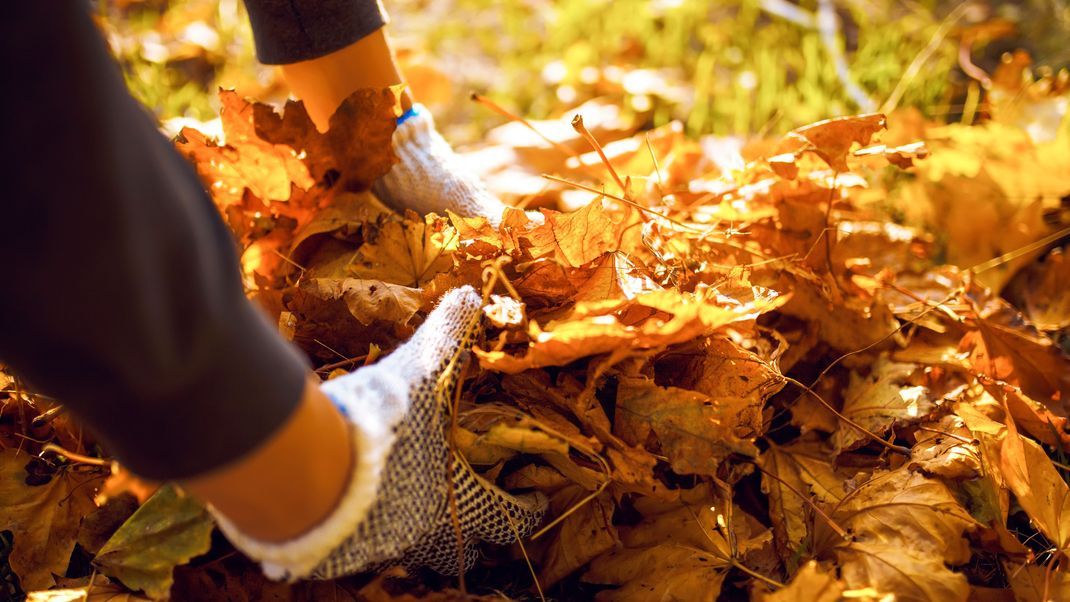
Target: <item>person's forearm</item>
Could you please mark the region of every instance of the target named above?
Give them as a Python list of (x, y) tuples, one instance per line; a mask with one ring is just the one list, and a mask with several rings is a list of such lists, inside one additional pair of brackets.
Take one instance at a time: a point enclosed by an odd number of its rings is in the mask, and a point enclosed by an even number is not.
[[(343, 100), (356, 90), (363, 88), (383, 88), (403, 83), (403, 79), (397, 66), (384, 29), (380, 29), (336, 52), (310, 60), (285, 65), (281, 67), (284, 78), (294, 95), (303, 101), (314, 123), (322, 131), (327, 129), (328, 120)], [(402, 111), (411, 108), (412, 102), (407, 92), (402, 93)]]
[(335, 508), (353, 473), (353, 449), (348, 428), (343, 417), (315, 382), (310, 379), (298, 409), (282, 428), (251, 453), (228, 465), (182, 483), (184, 489), (200, 499), (208, 501), (237, 527), (250, 536), (265, 542), (286, 541), (306, 532), (319, 523)]
[(244, 297), (234, 239), (193, 170), (158, 131), (151, 117), (130, 96), (84, 2), (15, 3), (0, 25), (0, 56), (12, 88), (0, 98), (4, 115), (16, 115), (0, 143), (10, 176), (0, 218), (10, 229), (0, 240), (0, 269), (14, 286), (0, 297), (0, 360), (39, 391), (61, 400), (133, 474), (155, 480), (188, 478), (233, 461), (258, 446), (285, 423), (299, 403), (308, 365)]

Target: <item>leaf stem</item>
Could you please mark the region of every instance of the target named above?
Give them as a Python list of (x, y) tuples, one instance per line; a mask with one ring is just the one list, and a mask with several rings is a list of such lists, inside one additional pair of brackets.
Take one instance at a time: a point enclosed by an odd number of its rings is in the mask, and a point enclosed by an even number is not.
[(912, 455), (910, 449), (890, 443), (847, 417), (838, 411), (815, 391), (799, 381), (789, 376), (783, 375), (785, 380), (803, 389), (808, 392), (839, 419), (888, 449), (893, 452), (909, 457)]

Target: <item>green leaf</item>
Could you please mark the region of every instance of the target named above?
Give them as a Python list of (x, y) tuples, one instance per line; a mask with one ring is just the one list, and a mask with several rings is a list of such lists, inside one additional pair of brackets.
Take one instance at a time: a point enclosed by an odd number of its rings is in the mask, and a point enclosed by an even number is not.
[(142, 590), (153, 599), (167, 597), (173, 582), (173, 569), (208, 551), (211, 544), (211, 534), (214, 524), (208, 512), (194, 499), (178, 493), (173, 486), (164, 486), (126, 521), (102, 547), (94, 562), (104, 574), (117, 579), (131, 589)]

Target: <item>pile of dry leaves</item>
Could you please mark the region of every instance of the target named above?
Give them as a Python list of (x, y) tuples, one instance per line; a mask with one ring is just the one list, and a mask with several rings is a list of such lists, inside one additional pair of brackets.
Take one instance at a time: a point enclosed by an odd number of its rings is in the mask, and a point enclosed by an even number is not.
[[(321, 135), (298, 102), (281, 112), (222, 92), (224, 144), (186, 128), (175, 143), (198, 169), (243, 250), (242, 267), (249, 293), (277, 320), (282, 333), (308, 353), (323, 376), (369, 363), (407, 338), (445, 290), (468, 283), (490, 294), (486, 333), (468, 368), (454, 440), (472, 465), (505, 488), (542, 490), (552, 502), (546, 526), (522, 546), (494, 549), (464, 583), (430, 576), (379, 575), (318, 584), (272, 584), (218, 539), (202, 509), (167, 486), (139, 507), (128, 480), (88, 453), (82, 433), (48, 402), (0, 375), (7, 400), (0, 430), (0, 528), (14, 533), (7, 560), (22, 586), (36, 600), (80, 600), (93, 576), (89, 599), (156, 597), (238, 599), (454, 599), (462, 587), (488, 597), (620, 600), (869, 600), (1064, 599), (1070, 596), (1070, 467), (1062, 463), (1069, 448), (1070, 361), (1063, 347), (1070, 324), (1070, 263), (1058, 249), (1037, 260), (1066, 218), (1070, 155), (1065, 139), (1038, 143), (1006, 124), (936, 129), (917, 124), (887, 134), (902, 144), (875, 144), (887, 124), (882, 114), (833, 119), (796, 130), (749, 162), (726, 168), (707, 144), (687, 140), (672, 125), (635, 135), (584, 115), (568, 138), (511, 147), (510, 169), (555, 173), (525, 202), (575, 204), (573, 212), (544, 211), (541, 225), (512, 210), (498, 229), (479, 218), (392, 213), (366, 189), (390, 168), (395, 94), (390, 90), (364, 90), (352, 95)], [(887, 219), (891, 182), (910, 213), (934, 227), (936, 237)], [(978, 216), (995, 212), (996, 226), (978, 234), (967, 209), (971, 198)], [(1000, 258), (971, 270), (944, 264), (948, 257)], [(994, 172), (1017, 170), (1018, 190), (1009, 192)], [(34, 458), (45, 442), (71, 451)], [(998, 202), (955, 191), (958, 185), (999, 197)], [(1007, 284), (1009, 302), (992, 291)]]

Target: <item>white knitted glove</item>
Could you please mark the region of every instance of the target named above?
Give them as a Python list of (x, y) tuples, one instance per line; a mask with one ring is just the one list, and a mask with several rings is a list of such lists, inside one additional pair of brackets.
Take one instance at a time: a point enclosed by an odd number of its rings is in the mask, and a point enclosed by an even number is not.
[[(446, 209), (465, 217), (483, 217), (496, 226), (500, 224), (506, 205), (489, 192), (482, 183), (463, 163), (446, 140), (438, 133), (431, 115), (425, 108), (416, 103), (411, 114), (404, 115), (394, 134), (393, 145), (399, 160), (390, 171), (373, 185), (373, 192), (386, 203), (396, 209), (412, 209), (420, 214), (433, 213), (445, 214)], [(539, 225), (544, 220), (541, 213), (528, 211), (527, 216)]]
[(246, 537), (223, 517), (216, 515), (221, 530), (236, 547), (261, 563), (267, 577), (278, 579), (330, 578), (391, 565), (427, 566), (443, 574), (456, 574), (459, 567), (457, 533), (450, 501), (451, 487), (464, 544), (464, 570), (475, 562), (479, 540), (504, 545), (530, 533), (539, 524), (546, 506), (545, 497), (537, 493), (515, 498), (477, 475), (448, 448), (446, 440), (452, 397), (458, 383), (461, 360), (481, 331), (481, 297), (468, 285), (447, 293), (410, 340), (379, 362), (321, 385), (350, 421), (355, 443), (355, 470), (342, 501), (325, 521), (297, 539), (275, 545)]

